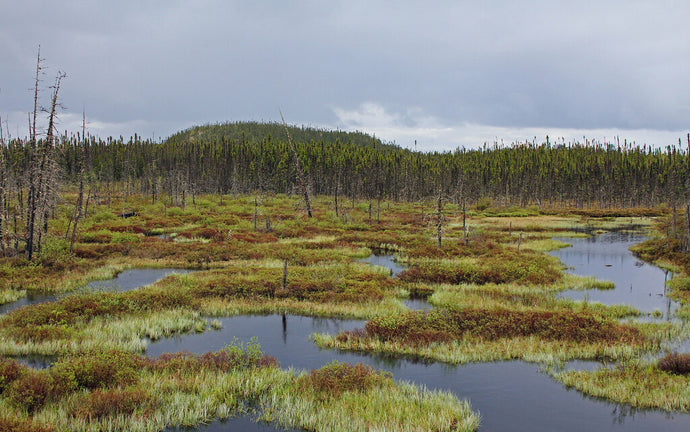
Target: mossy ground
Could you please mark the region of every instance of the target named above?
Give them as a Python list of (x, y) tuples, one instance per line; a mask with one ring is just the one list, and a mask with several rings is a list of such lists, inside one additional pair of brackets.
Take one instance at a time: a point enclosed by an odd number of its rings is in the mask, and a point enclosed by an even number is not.
[[(559, 262), (544, 252), (565, 245), (553, 236), (582, 236), (573, 227), (609, 228), (646, 221), (629, 217), (602, 219), (565, 212), (540, 213), (538, 209), (472, 209), (463, 231), (461, 210), (454, 205), (445, 205), (441, 247), (438, 243), (435, 215), (425, 215), (412, 203), (385, 202), (370, 216), (368, 202), (342, 202), (336, 215), (332, 198), (320, 196), (313, 201), (314, 218), (306, 217), (297, 198), (267, 195), (260, 197), (198, 197), (183, 208), (148, 203), (142, 196), (92, 207), (81, 225), (73, 253), (60, 233), (66, 232), (68, 209), (59, 210), (60, 219), (52, 222), (42, 258), (32, 263), (20, 257), (0, 259), (0, 301), (10, 301), (29, 292), (68, 293), (95, 279), (105, 279), (131, 267), (169, 267), (198, 269), (193, 273), (168, 277), (151, 286), (127, 293), (79, 292), (50, 303), (17, 309), (0, 318), (0, 355), (42, 354), (66, 358), (99, 349), (135, 353), (145, 348), (147, 341), (180, 332), (205, 331), (210, 324), (206, 318), (240, 314), (277, 313), (370, 319), (369, 323), (385, 323), (394, 337), (383, 338), (373, 332), (339, 338), (316, 335), (316, 343), (324, 346), (414, 356), (452, 363), (517, 358), (533, 361), (551, 361), (571, 358), (630, 359), (655, 350), (676, 331), (666, 325), (621, 323), (617, 319), (637, 315), (631, 308), (597, 305), (556, 299), (553, 294), (564, 289), (603, 287), (600, 281), (564, 275)], [(389, 420), (403, 425), (413, 420), (390, 413), (374, 419), (363, 407), (396, 404), (423, 406), (414, 416), (420, 422), (406, 430), (473, 430), (478, 421), (466, 405), (447, 395), (431, 393), (403, 384), (370, 393), (367, 403), (359, 396), (343, 396), (341, 405), (331, 407), (313, 393), (296, 397), (298, 383), (305, 379), (275, 367), (241, 372), (205, 372), (199, 378), (181, 377), (167, 370), (145, 371), (137, 382), (166, 400), (156, 401), (176, 407), (175, 414), (161, 412), (154, 403), (130, 417), (118, 411), (108, 411), (93, 425), (78, 415), (66, 416), (65, 412), (88, 413), (113, 400), (125, 407), (149, 395), (129, 386), (101, 389), (99, 394), (71, 394), (30, 413), (20, 407), (7, 411), (30, 427), (45, 425), (91, 430), (108, 421), (114, 429), (151, 430), (172, 424), (190, 424), (235, 413), (250, 402), (259, 404), (263, 418), (290, 426), (313, 427), (330, 415), (343, 430), (360, 430), (348, 412), (357, 412), (363, 422), (386, 428)], [(393, 253), (408, 269), (397, 278), (391, 278), (387, 270), (356, 262), (374, 251)], [(407, 314), (402, 301), (410, 295), (427, 298), (438, 310), (456, 318), (449, 320)], [(401, 332), (396, 318), (407, 317), (419, 325), (416, 332)], [(237, 389), (236, 380), (253, 387), (255, 378), (259, 389)], [(494, 321), (466, 320), (468, 316), (498, 318)], [(124, 208), (136, 214), (131, 218), (118, 217)], [(517, 327), (523, 330), (514, 334), (505, 330)], [(428, 423), (441, 412), (438, 423)]]

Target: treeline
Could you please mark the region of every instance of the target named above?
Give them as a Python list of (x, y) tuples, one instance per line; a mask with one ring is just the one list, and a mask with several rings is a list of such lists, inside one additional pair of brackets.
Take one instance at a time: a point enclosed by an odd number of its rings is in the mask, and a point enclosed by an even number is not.
[[(439, 192), (448, 199), (472, 203), (485, 197), (504, 205), (563, 205), (578, 207), (650, 207), (662, 204), (685, 206), (690, 197), (690, 159), (687, 152), (676, 147), (661, 149), (603, 144), (517, 144), (509, 147), (491, 146), (440, 153), (420, 153), (384, 143), (364, 134), (291, 127), (290, 132), (312, 194), (324, 194), (366, 199), (422, 200), (438, 196)], [(278, 124), (233, 123), (198, 127), (181, 132), (160, 143), (139, 138), (99, 140), (92, 137), (84, 140), (79, 136), (63, 137), (56, 146), (56, 158), (65, 182), (77, 183), (83, 159), (88, 183), (101, 190), (117, 189), (150, 195), (153, 201), (165, 196), (174, 206), (199, 193), (240, 194), (258, 192), (295, 193), (296, 177), (294, 159), (283, 126)], [(20, 189), (23, 175), (27, 168), (26, 143), (15, 140), (4, 146), (5, 176)]]

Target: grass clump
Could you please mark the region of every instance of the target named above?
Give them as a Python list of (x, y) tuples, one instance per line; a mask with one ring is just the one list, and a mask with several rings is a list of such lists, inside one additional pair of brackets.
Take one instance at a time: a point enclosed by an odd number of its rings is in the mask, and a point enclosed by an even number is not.
[(305, 391), (311, 391), (316, 393), (325, 398), (339, 397), (345, 392), (365, 392), (377, 387), (390, 387), (393, 385), (392, 374), (384, 372), (377, 371), (367, 365), (360, 363), (354, 365), (337, 361), (335, 361), (330, 364), (316, 370), (312, 370), (309, 374), (301, 377), (298, 381), (298, 386)]
[[(690, 377), (662, 370), (661, 365), (645, 364), (634, 360), (621, 363), (618, 367), (610, 369), (604, 368), (594, 371), (568, 371), (556, 374), (555, 378), (567, 386), (574, 388), (587, 395), (598, 397), (602, 397), (615, 402), (628, 404), (636, 408), (659, 409), (670, 411), (690, 412), (690, 394), (687, 390), (690, 386)], [(674, 363), (674, 367), (678, 366), (677, 359), (671, 359), (669, 363)]]
[(657, 366), (659, 370), (674, 374), (687, 376), (690, 375), (690, 353), (678, 354), (680, 353), (669, 353), (658, 361)]
[[(412, 345), (418, 345), (467, 338), (478, 338), (486, 340), (534, 336), (547, 340), (562, 340), (578, 342), (641, 343), (645, 339), (636, 328), (628, 326), (590, 314), (576, 313), (566, 310), (553, 311), (541, 310), (525, 310), (521, 311), (502, 308), (484, 309), (465, 308), (456, 310), (449, 309), (425, 311), (412, 311), (397, 315), (372, 318), (365, 326), (366, 336), (377, 338), (384, 341), (395, 341)], [(344, 332), (342, 338), (347, 338), (348, 334)]]
[(159, 404), (158, 400), (147, 391), (143, 389), (131, 389), (98, 389), (90, 392), (77, 395), (71, 403), (71, 406), (68, 411), (69, 416), (79, 419), (89, 421), (102, 419), (106, 417), (123, 416), (132, 416), (137, 412), (141, 412), (140, 416), (145, 417), (149, 416), (152, 412)]
[(0, 432), (51, 432), (54, 430), (52, 427), (38, 423), (28, 419), (6, 416), (2, 416), (0, 419)]

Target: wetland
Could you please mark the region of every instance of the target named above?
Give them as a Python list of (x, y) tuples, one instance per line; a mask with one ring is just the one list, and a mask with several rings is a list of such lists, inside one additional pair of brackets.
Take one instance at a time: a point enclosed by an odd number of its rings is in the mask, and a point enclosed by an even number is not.
[[(624, 232), (630, 218), (598, 218), (600, 233), (594, 236), (577, 231), (592, 221), (575, 214), (492, 216), (475, 209), (464, 219), (459, 208), (445, 210), (443, 246), (437, 244), (435, 227), (419, 222), (418, 209), (408, 203), (388, 203), (376, 222), (370, 220), (366, 205), (354, 205), (347, 218), (316, 210), (314, 219), (301, 216), (275, 218), (270, 230), (254, 227), (255, 203), (250, 197), (226, 198), (222, 206), (213, 197), (198, 197), (196, 206), (183, 211), (150, 205), (133, 197), (128, 206), (137, 208), (136, 216), (124, 219), (104, 205), (84, 221), (84, 231), (71, 256), (36, 270), (20, 259), (3, 260), (4, 289), (19, 300), (5, 303), (0, 320), (3, 423), (20, 430), (177, 430), (181, 427), (203, 430), (365, 430), (371, 425), (399, 430), (688, 430), (690, 403), (680, 394), (687, 376), (660, 371), (652, 359), (664, 355), (664, 347), (684, 339), (683, 297), (674, 296), (666, 283), (673, 275), (633, 255), (629, 247), (646, 240), (663, 221), (640, 217), (644, 231)], [(263, 201), (263, 214), (291, 214), (298, 200), (279, 195)], [(651, 387), (675, 402), (640, 400), (635, 382)], [(625, 389), (622, 394), (596, 387), (602, 382)], [(328, 208), (328, 196), (315, 200), (315, 208)], [(685, 277), (682, 265), (676, 265), (673, 277)], [(98, 370), (118, 371), (111, 376), (100, 376)], [(56, 236), (54, 249), (67, 248)], [(174, 235), (158, 236), (153, 229)]]

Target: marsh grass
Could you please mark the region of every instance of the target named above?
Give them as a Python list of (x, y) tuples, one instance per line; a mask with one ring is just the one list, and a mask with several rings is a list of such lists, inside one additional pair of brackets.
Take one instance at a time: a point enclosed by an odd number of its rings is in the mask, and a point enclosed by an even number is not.
[(690, 411), (690, 394), (687, 390), (690, 386), (690, 377), (665, 372), (651, 364), (646, 364), (638, 362), (629, 362), (615, 368), (601, 369), (594, 371), (569, 371), (555, 374), (554, 377), (568, 387), (573, 388), (587, 395), (598, 397), (639, 408), (653, 408), (668, 411), (677, 411), (686, 412)]
[(31, 431), (28, 425), (48, 425), (56, 430), (85, 431), (117, 430), (140, 431), (156, 431), (172, 426), (192, 427), (215, 418), (250, 413), (262, 420), (316, 431), (331, 431), (398, 430), (473, 431), (478, 427), (479, 417), (472, 412), (468, 404), (447, 393), (433, 392), (404, 383), (395, 383), (385, 374), (362, 365), (333, 364), (308, 374), (277, 369), (275, 360), (263, 355), (257, 344), (245, 345), (232, 344), (222, 351), (199, 355), (184, 353), (167, 354), (154, 358), (137, 357), (123, 352), (93, 353), (61, 360), (50, 370), (34, 373), (53, 377), (53, 389), (63, 386), (61, 390), (51, 396), (48, 402), (32, 410), (31, 420), (21, 420), (17, 414), (15, 424), (26, 424), (27, 429), (16, 429)]
[(10, 288), (0, 289), (0, 305), (13, 302), (25, 297), (26, 297), (26, 290), (18, 290)]
[[(53, 368), (38, 372), (2, 359), (0, 369), (11, 386), (31, 389), (23, 400), (39, 400), (44, 393), (43, 402), (31, 408), (23, 402), (9, 404), (9, 393), (0, 397), (4, 418), (17, 419), (19, 431), (50, 424), (56, 430), (94, 431), (107, 430), (157, 431), (169, 426), (194, 426), (213, 419), (248, 413), (285, 426), (317, 431), (386, 430), (475, 430), (479, 421), (468, 405), (447, 394), (392, 381), (378, 372), (351, 365), (331, 365), (312, 374), (282, 370), (270, 364), (227, 368), (231, 352), (199, 356), (179, 353), (129, 364), (150, 340), (210, 328), (206, 318), (244, 314), (283, 314), (370, 319), (373, 337), (362, 329), (344, 337), (314, 336), (318, 346), (410, 356), (451, 363), (511, 359), (545, 362), (574, 358), (631, 359), (652, 351), (679, 331), (673, 326), (620, 324), (613, 319), (635, 313), (627, 309), (553, 298), (559, 290), (603, 287), (606, 283), (563, 274), (560, 264), (543, 252), (565, 245), (549, 237), (586, 235), (568, 230), (575, 225), (604, 230), (630, 223), (630, 218), (598, 221), (591, 215), (539, 215), (539, 209), (499, 209), (490, 206), (470, 212), (471, 236), (465, 245), (459, 209), (449, 205), (443, 246), (438, 248), (431, 226), (420, 221), (420, 207), (410, 203), (387, 203), (379, 221), (368, 221), (368, 202), (359, 202), (344, 215), (333, 214), (330, 197), (316, 197), (311, 220), (294, 209), (300, 206), (293, 197), (264, 196), (260, 214), (271, 217), (272, 229), (253, 229), (254, 196), (223, 197), (222, 206), (217, 196), (199, 197), (184, 210), (149, 204), (144, 197), (130, 197), (127, 202), (113, 201), (112, 207), (96, 205), (80, 226), (81, 235), (71, 256), (62, 237), (71, 209), (63, 209), (48, 238), (46, 259), (29, 262), (20, 257), (0, 259), (1, 297), (6, 290), (62, 293), (76, 290), (91, 280), (109, 278), (130, 267), (204, 268), (193, 275), (170, 277), (150, 287), (127, 293), (79, 292), (50, 304), (18, 309), (0, 318), (0, 353), (16, 355), (37, 354), (59, 355)], [(413, 265), (401, 279), (390, 278), (387, 271), (351, 261), (369, 255), (372, 250), (394, 252), (402, 263)], [(470, 314), (458, 321), (408, 313), (400, 299), (406, 296), (428, 297), (440, 317), (464, 310)], [(100, 369), (120, 369), (126, 378), (95, 380)], [(124, 206), (138, 213), (130, 219), (116, 217)], [(175, 240), (150, 237), (157, 233), (176, 233)], [(282, 268), (288, 260), (287, 287), (282, 286)], [(515, 250), (519, 231), (524, 233), (520, 251)], [(654, 244), (643, 251), (653, 256), (660, 244)], [(102, 384), (88, 384), (83, 374)], [(356, 385), (334, 389), (350, 381)], [(117, 359), (109, 364), (101, 356)]]
[(326, 432), (337, 431), (358, 431), (381, 430), (412, 431), (424, 430), (445, 431), (475, 431), (479, 425), (479, 416), (473, 413), (468, 403), (459, 401), (449, 393), (435, 392), (406, 383), (395, 383), (387, 373), (382, 373), (362, 364), (353, 365), (345, 363), (335, 362), (318, 369), (298, 375), (293, 381), (283, 381), (283, 385), (274, 387), (261, 398), (262, 412), (258, 419), (278, 423), (287, 427)]

